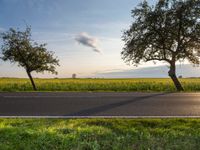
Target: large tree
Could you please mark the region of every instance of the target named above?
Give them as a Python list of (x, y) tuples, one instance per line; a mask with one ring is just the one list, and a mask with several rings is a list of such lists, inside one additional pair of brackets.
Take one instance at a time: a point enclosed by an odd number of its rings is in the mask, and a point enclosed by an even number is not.
[(142, 62), (155, 61), (163, 61), (168, 63), (170, 68), (168, 74), (173, 81), (178, 91), (182, 91), (183, 88), (176, 75), (176, 61), (182, 61), (187, 60), (193, 64), (200, 64), (200, 0), (161, 0), (157, 1), (155, 5), (149, 5), (147, 1), (144, 1), (133, 10), (132, 11), (133, 22), (129, 29), (125, 31), (122, 38), (125, 43), (124, 49), (121, 54), (123, 59), (127, 62), (136, 66)]
[(31, 28), (27, 27), (25, 31), (19, 31), (12, 28), (8, 31), (1, 34), (1, 38), (3, 39), (3, 44), (1, 49), (2, 51), (2, 55), (1, 59), (5, 61), (9, 60), (12, 63), (16, 63), (21, 67), (25, 68), (27, 74), (31, 81), (34, 90), (38, 90), (37, 89), (31, 74), (34, 71), (38, 73), (38, 72), (42, 72), (47, 71), (54, 74), (58, 73), (54, 70), (56, 69), (55, 67), (59, 65), (59, 61), (58, 59), (53, 57), (54, 53), (50, 51), (49, 51), (45, 48), (46, 44), (36, 44), (38, 43), (32, 41), (31, 38)]

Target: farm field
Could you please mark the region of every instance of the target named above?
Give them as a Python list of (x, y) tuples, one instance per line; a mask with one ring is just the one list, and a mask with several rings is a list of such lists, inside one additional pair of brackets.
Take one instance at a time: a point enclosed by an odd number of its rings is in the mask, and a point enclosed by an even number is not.
[[(167, 78), (136, 78), (134, 79), (34, 79), (38, 89), (38, 91), (82, 91), (84, 92), (91, 91), (102, 92), (100, 91), (111, 92), (171, 92), (176, 91), (172, 82), (171, 79)], [(3, 92), (10, 92), (29, 91), (33, 91), (29, 79), (9, 78), (0, 78), (0, 91)], [(200, 91), (200, 79), (198, 78), (188, 78), (184, 79), (179, 79), (182, 84), (186, 92), (196, 92)]]
[(47, 150), (51, 149), (56, 150), (66, 149), (89, 150), (113, 150), (111, 149), (119, 150), (124, 149), (129, 150), (136, 149), (134, 150), (155, 149), (177, 149), (186, 150), (199, 149), (200, 141), (199, 142), (200, 134), (200, 119), (67, 119), (69, 120), (61, 119), (0, 119), (0, 150), (9, 150), (13, 149), (18, 150), (24, 149), (29, 150), (38, 149)]

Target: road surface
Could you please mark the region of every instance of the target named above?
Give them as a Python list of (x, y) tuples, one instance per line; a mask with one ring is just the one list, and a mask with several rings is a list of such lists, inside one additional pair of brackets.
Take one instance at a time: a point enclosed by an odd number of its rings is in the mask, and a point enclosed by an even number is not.
[(0, 93), (0, 117), (15, 116), (25, 116), (56, 117), (96, 117), (94, 116), (103, 117), (145, 117), (152, 116), (157, 117), (161, 116), (166, 117), (180, 116), (185, 117), (194, 116), (200, 116), (200, 93), (94, 93), (88, 92), (84, 93), (62, 92), (56, 93)]

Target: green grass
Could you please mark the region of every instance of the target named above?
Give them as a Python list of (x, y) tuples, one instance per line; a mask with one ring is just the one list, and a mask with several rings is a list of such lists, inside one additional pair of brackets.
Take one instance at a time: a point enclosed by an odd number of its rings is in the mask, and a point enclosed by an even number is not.
[[(171, 79), (164, 78), (166, 79), (145, 79), (140, 78), (136, 79), (35, 79), (35, 81), (39, 91), (104, 91), (111, 92), (109, 91), (120, 92), (118, 91), (124, 92), (136, 91), (154, 92), (152, 91), (159, 92), (163, 91), (166, 92), (171, 92), (175, 91), (175, 88), (171, 80)], [(29, 79), (6, 78), (5, 78), (0, 78), (0, 91), (32, 91), (32, 87), (30, 82)], [(200, 79), (182, 79), (180, 80), (186, 92), (195, 92), (200, 91)]]
[(0, 119), (0, 150), (64, 150), (113, 150), (111, 149), (120, 150), (158, 150), (196, 150), (200, 149), (200, 119)]

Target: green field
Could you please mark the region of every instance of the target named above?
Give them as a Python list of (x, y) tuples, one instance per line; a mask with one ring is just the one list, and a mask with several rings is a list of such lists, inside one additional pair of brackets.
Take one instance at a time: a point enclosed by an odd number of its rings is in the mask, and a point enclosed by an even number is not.
[[(138, 92), (136, 91), (151, 92), (155, 91), (160, 92), (162, 91), (167, 92), (171, 92), (175, 91), (175, 89), (171, 79), (150, 79), (146, 78), (146, 79), (139, 78), (137, 79), (35, 79), (35, 81), (39, 91), (105, 91), (110, 92), (108, 91), (121, 92), (129, 92), (133, 91)], [(32, 87), (30, 82), (29, 79), (6, 78), (5, 78), (0, 78), (0, 91), (32, 91)], [(200, 79), (180, 79), (181, 83), (182, 83), (185, 90), (185, 91), (190, 92), (195, 92), (200, 91)]]
[(200, 119), (71, 119), (67, 120), (63, 119), (55, 120), (57, 119), (0, 119), (0, 150), (71, 150), (130, 150), (176, 150), (196, 150), (200, 149)]

